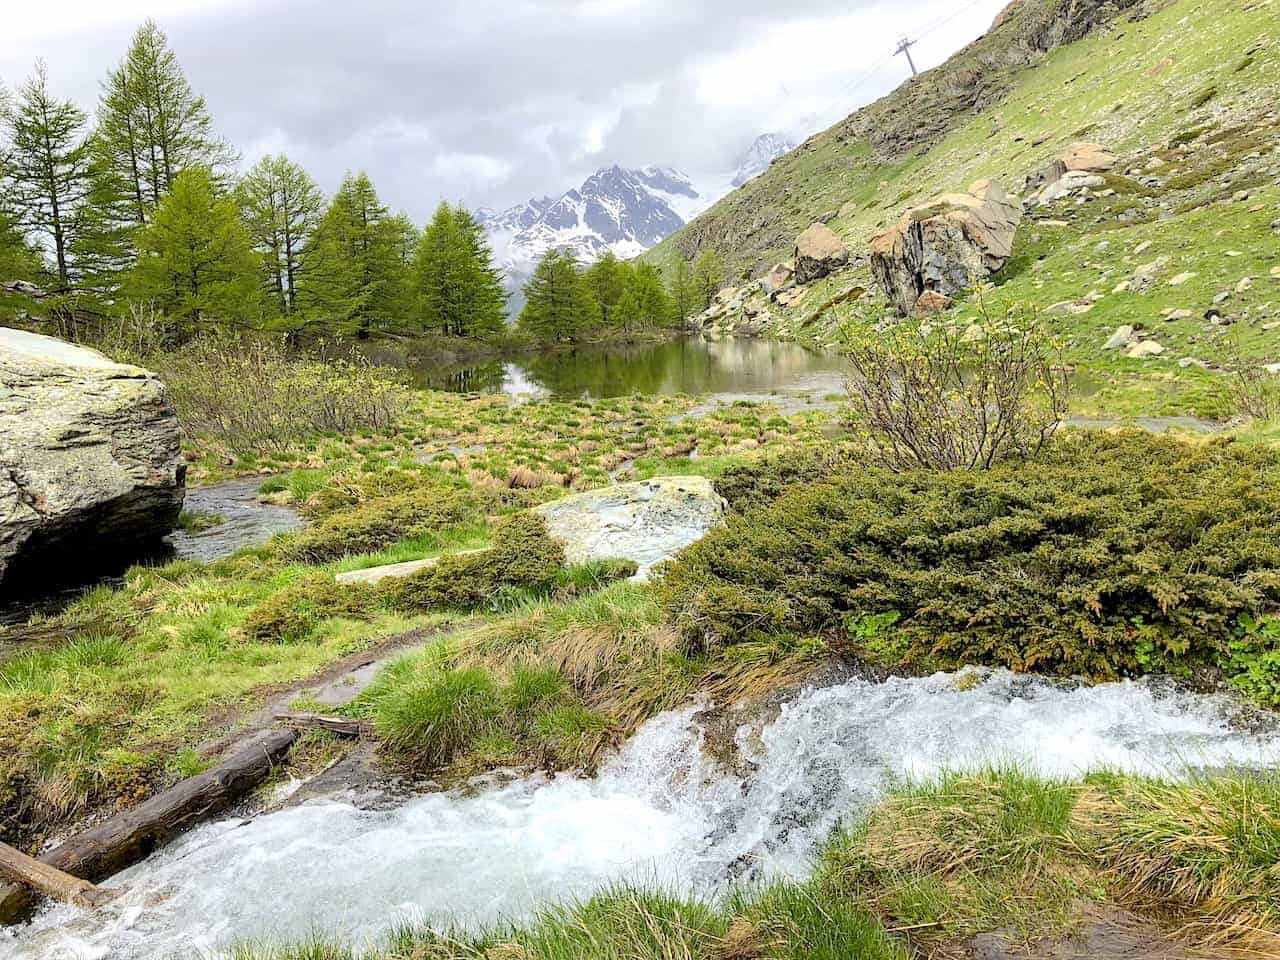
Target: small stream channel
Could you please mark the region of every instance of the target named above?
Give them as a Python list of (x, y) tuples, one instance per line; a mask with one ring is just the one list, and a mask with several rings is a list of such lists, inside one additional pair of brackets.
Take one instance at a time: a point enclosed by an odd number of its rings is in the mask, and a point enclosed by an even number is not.
[(494, 780), (470, 791), (423, 795), (393, 808), (364, 808), (355, 797), (313, 801), (250, 820), (233, 818), (208, 824), (108, 883), (126, 892), (99, 914), (55, 906), (0, 944), (16, 960), (140, 960), (221, 955), (233, 942), (299, 939), (315, 934), (346, 936), (358, 946), (375, 941), (397, 922), (426, 920), (441, 926), (517, 920), (541, 903), (584, 897), (610, 882), (629, 881), (715, 897), (733, 882), (772, 876), (804, 876), (814, 851), (842, 819), (871, 803), (895, 782), (932, 778), (944, 771), (1013, 763), (1044, 774), (1068, 776), (1101, 768), (1181, 777), (1198, 768), (1272, 767), (1280, 762), (1279, 722), (1223, 696), (1188, 693), (1158, 679), (1087, 687), (993, 671), (873, 683), (858, 679), (802, 693), (771, 723), (738, 729), (736, 740), (746, 773), (723, 769), (707, 757), (696, 706), (662, 715), (649, 722), (591, 781), (566, 775)]
[[(224, 522), (199, 533), (176, 529), (167, 537), (167, 547), (149, 560), (156, 562), (183, 560), (209, 562), (229, 556), (244, 548), (263, 544), (276, 534), (299, 529), (304, 523), (297, 511), (289, 507), (260, 502), (256, 497), (267, 477), (255, 476), (187, 490), (184, 503), (184, 512), (220, 516)], [(53, 591), (45, 595), (19, 599), (0, 606), (0, 629), (25, 623), (34, 613), (52, 614), (65, 607), (84, 592), (97, 584), (81, 584)], [(106, 576), (97, 583), (121, 583), (119, 576)], [(4, 659), (4, 639), (0, 636), (0, 659)]]

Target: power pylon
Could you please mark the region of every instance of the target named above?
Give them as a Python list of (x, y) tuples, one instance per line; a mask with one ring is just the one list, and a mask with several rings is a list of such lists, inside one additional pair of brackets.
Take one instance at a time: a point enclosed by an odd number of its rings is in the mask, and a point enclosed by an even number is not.
[(912, 71), (913, 77), (919, 75), (911, 55), (909, 48), (917, 42), (905, 37), (900, 40), (896, 53), (905, 55)]

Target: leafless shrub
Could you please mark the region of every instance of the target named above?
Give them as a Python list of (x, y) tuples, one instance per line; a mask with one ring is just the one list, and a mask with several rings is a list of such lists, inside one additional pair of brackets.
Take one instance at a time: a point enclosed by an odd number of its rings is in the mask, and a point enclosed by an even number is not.
[(212, 440), (237, 453), (283, 450), (298, 442), (323, 434), (344, 434), (389, 428), (407, 403), (408, 391), (396, 374), (373, 365), (355, 354), (321, 361), (298, 356), (273, 339), (246, 337), (195, 340), (174, 353), (153, 357), (151, 365), (160, 372), (175, 401), (183, 429), (191, 440)]
[(980, 319), (968, 327), (910, 321), (857, 341), (849, 352), (854, 371), (846, 383), (852, 425), (866, 433), (873, 456), (884, 466), (898, 472), (920, 468), (933, 470), (986, 469), (1001, 459), (1030, 457), (1041, 449), (1066, 416), (1069, 378), (1061, 362), (1061, 349), (1037, 317), (1014, 308), (996, 319), (980, 304)]

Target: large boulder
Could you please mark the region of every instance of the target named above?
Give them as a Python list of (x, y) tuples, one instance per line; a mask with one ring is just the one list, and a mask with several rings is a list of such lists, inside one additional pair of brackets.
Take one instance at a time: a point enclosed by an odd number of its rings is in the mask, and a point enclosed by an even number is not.
[(652, 567), (700, 539), (723, 518), (727, 506), (707, 478), (692, 476), (659, 478), (617, 485), (575, 495), (535, 508), (546, 520), (551, 536), (563, 543), (568, 561), (574, 563), (615, 558), (633, 560), (639, 567), (637, 577), (645, 578)]
[(49, 579), (68, 580), (79, 570), (126, 561), (143, 546), (155, 543), (173, 528), (183, 503), (185, 466), (181, 461), (178, 422), (165, 388), (154, 374), (138, 367), (117, 363), (95, 351), (22, 330), (0, 328), (0, 589)]
[(884, 291), (902, 316), (911, 313), (926, 290), (950, 298), (1001, 269), (1011, 256), (1016, 229), (1021, 219), (1021, 210), (995, 181), (983, 180), (974, 184), (968, 193), (943, 195), (932, 203), (909, 211), (897, 224), (871, 241), (871, 268)]
[(847, 264), (849, 259), (849, 250), (836, 234), (823, 223), (814, 223), (798, 237), (795, 249), (794, 281), (802, 285), (821, 279)]

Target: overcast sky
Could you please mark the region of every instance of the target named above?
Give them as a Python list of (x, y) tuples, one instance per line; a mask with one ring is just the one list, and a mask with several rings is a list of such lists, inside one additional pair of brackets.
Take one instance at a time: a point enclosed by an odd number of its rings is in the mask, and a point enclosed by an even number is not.
[(42, 57), (57, 91), (93, 108), (101, 77), (123, 54), (133, 29), (149, 15), (164, 28), (195, 89), (206, 97), (218, 128), (250, 164), (265, 152), (284, 151), (307, 167), (330, 192), (348, 169), (368, 169), (385, 202), (422, 221), (441, 198), (495, 207), (567, 189), (606, 164), (676, 166), (703, 180), (729, 168), (758, 133), (780, 130), (799, 140), (897, 85), (909, 72), (904, 58), (891, 56), (898, 36), (923, 36), (911, 52), (924, 70), (985, 31), (1005, 0), (286, 0), (8, 0), (0, 34), (0, 81), (13, 88)]

